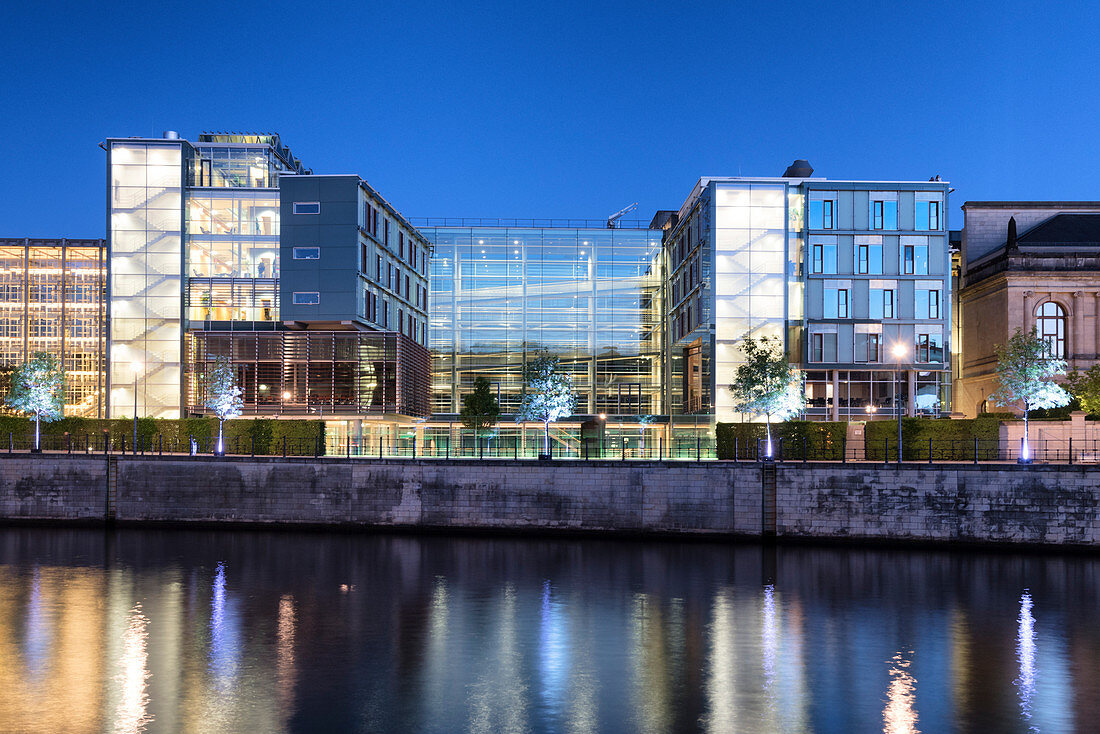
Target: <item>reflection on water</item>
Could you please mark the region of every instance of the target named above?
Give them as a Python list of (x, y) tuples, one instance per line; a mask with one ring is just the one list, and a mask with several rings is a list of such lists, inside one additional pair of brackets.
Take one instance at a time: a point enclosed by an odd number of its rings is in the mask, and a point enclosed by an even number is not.
[(1018, 620), (1017, 646), (1016, 650), (1019, 669), (1019, 674), (1015, 682), (1017, 687), (1022, 717), (1029, 725), (1029, 729), (1036, 730), (1031, 724), (1032, 712), (1032, 701), (1035, 691), (1036, 678), (1035, 657), (1035, 620), (1032, 614), (1032, 601), (1030, 593), (1026, 589), (1021, 596)]
[[(890, 681), (887, 693), (887, 703), (883, 713), (884, 726), (883, 730), (884, 734), (920, 734), (916, 726), (918, 717), (914, 707), (915, 695), (914, 691), (916, 682), (909, 670), (911, 663), (899, 652), (891, 659)], [(914, 654), (909, 650), (908, 655)]]
[(736, 545), (217, 532), (52, 530), (0, 528), (0, 731), (255, 731), (596, 732), (1065, 731), (1100, 715), (1096, 673), (1100, 665), (1100, 560), (1083, 557), (762, 547)]

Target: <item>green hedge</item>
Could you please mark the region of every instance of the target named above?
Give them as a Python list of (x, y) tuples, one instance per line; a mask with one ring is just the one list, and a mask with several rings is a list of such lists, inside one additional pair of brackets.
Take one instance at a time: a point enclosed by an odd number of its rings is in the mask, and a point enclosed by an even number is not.
[[(228, 447), (250, 452), (254, 445), (256, 454), (281, 454), (285, 437), (288, 454), (313, 455), (318, 447), (324, 452), (325, 423), (319, 420), (232, 419), (225, 422), (224, 433)], [(142, 445), (164, 446), (165, 450), (173, 445), (187, 451), (191, 437), (201, 442), (217, 437), (218, 421), (212, 418), (160, 419), (138, 418), (138, 438)], [(104, 430), (108, 433), (115, 447), (131, 446), (133, 442), (134, 422), (132, 418), (109, 419), (65, 418), (54, 422), (41, 424), (41, 432), (44, 437), (62, 436), (68, 432), (75, 441), (81, 441), (90, 434), (101, 445)], [(19, 416), (0, 416), (0, 444), (7, 443), (7, 435), (25, 440), (34, 434), (34, 420)]]
[[(927, 458), (929, 439), (933, 441), (935, 451), (942, 454), (954, 448), (968, 456), (975, 439), (983, 442), (983, 446), (989, 446), (987, 442), (998, 440), (1000, 423), (1004, 420), (998, 415), (988, 415), (977, 418), (957, 420), (921, 418), (902, 418), (902, 438), (906, 456), (916, 459)], [(866, 458), (872, 460), (883, 460), (888, 440), (892, 457), (897, 446), (897, 420), (883, 420), (867, 422), (865, 430), (865, 444)]]
[[(801, 458), (804, 444), (810, 458), (827, 458), (835, 455), (839, 460), (847, 430), (847, 422), (801, 421), (773, 423), (771, 429), (774, 442), (782, 441), (785, 456)], [(766, 429), (764, 423), (718, 423), (716, 428), (717, 454), (718, 459), (753, 458), (757, 441), (766, 439)], [(735, 439), (737, 456), (734, 456)]]

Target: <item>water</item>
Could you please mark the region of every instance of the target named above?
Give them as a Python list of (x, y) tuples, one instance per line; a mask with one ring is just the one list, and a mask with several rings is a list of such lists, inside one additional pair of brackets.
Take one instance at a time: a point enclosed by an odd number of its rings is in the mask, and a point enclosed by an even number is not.
[(1100, 558), (1067, 556), (644, 542), (209, 531), (117, 531), (0, 528), (0, 731), (437, 731), (990, 732), (1095, 731), (1100, 710)]

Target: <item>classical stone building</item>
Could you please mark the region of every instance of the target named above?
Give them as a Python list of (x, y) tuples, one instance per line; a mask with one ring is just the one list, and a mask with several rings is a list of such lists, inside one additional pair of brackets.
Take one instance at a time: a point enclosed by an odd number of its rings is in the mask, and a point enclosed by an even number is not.
[(1034, 329), (1047, 343), (1049, 352), (1066, 360), (1071, 370), (1085, 370), (1100, 360), (1100, 202), (968, 202), (963, 205), (964, 221), (962, 240), (962, 286), (958, 292), (961, 327), (960, 359), (957, 373), (954, 409), (968, 417), (998, 410), (987, 398), (995, 388), (996, 349), (1018, 329)]

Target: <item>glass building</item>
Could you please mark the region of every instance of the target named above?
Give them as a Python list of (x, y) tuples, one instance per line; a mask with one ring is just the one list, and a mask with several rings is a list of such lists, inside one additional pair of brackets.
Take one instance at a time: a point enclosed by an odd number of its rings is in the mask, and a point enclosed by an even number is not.
[[(508, 420), (517, 412), (522, 398), (524, 364), (539, 352), (559, 357), (563, 370), (571, 374), (577, 399), (575, 417), (556, 426), (557, 452), (577, 452), (582, 422), (599, 422), (599, 429), (618, 426), (638, 438), (637, 416), (663, 413), (663, 282), (661, 232), (639, 224), (609, 228), (605, 222), (572, 222), (570, 226), (541, 226), (538, 221), (488, 220), (485, 226), (449, 226), (446, 220), (415, 220), (424, 236), (432, 243), (429, 347), (432, 353), (432, 440), (452, 440), (463, 397), (471, 392), (476, 378), (485, 377), (498, 397), (505, 418), (500, 425), (501, 438), (507, 441), (523, 432)], [(542, 427), (528, 427), (522, 439), (538, 443)]]
[[(162, 139), (116, 138), (106, 140), (110, 258), (109, 409), (112, 417), (133, 415), (169, 418), (205, 412), (202, 382), (209, 362), (223, 355), (232, 361), (252, 415), (426, 415), (429, 354), (426, 348), (427, 244), (394, 208), (357, 176), (315, 177), (274, 134), (204, 133), (192, 143), (169, 131)], [(387, 264), (390, 280), (383, 285), (381, 263)], [(369, 272), (372, 288), (360, 287)]]
[(726, 389), (743, 357), (739, 344), (745, 335), (779, 337), (792, 360), (806, 373), (807, 418), (842, 420), (887, 417), (900, 406), (907, 415), (939, 415), (950, 410), (950, 263), (946, 219), (948, 186), (946, 182), (846, 182), (814, 178), (808, 163), (799, 160), (779, 178), (701, 178), (679, 211), (662, 213), (668, 269), (669, 406), (673, 427), (696, 423), (700, 415), (719, 421), (740, 421)]
[(91, 239), (0, 239), (0, 366), (9, 369), (19, 366), (37, 352), (47, 352), (59, 356), (65, 377), (64, 411), (66, 416), (103, 417), (105, 411), (106, 277), (106, 241)]

